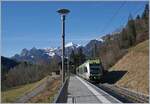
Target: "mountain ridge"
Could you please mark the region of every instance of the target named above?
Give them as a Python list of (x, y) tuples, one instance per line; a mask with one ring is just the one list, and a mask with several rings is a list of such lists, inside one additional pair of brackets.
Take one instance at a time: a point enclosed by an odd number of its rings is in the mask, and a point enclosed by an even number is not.
[[(37, 49), (36, 47), (32, 47), (34, 48), (28, 49), (24, 48), (24, 50), (23, 48), (20, 54), (16, 54), (10, 58), (18, 61), (28, 61), (34, 64), (49, 64), (51, 60), (52, 59), (56, 59), (58, 63), (59, 62), (61, 61), (62, 51), (61, 53), (62, 49), (60, 47), (54, 48), (49, 48)], [(100, 40), (95, 39), (90, 41), (88, 42), (90, 43), (88, 43), (84, 46), (78, 44), (72, 43), (74, 42), (69, 42), (66, 44), (65, 45), (65, 56), (66, 56), (70, 55), (73, 50), (75, 53), (79, 53), (78, 52), (81, 47), (82, 49), (84, 53), (84, 54), (88, 55), (92, 53), (89, 53), (92, 51), (93, 45), (94, 44), (100, 45), (103, 42)]]

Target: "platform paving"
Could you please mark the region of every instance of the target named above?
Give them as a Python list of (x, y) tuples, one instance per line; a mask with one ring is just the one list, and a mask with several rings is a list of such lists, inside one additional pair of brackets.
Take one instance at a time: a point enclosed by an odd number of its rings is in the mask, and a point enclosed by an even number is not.
[(75, 75), (71, 76), (70, 77), (68, 88), (68, 96), (67, 103), (120, 103), (119, 101), (111, 96), (100, 89), (94, 86), (88, 82), (81, 78)]

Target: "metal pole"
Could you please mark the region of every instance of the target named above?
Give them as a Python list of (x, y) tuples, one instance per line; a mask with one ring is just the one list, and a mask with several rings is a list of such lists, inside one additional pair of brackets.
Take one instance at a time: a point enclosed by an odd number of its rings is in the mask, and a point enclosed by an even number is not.
[(57, 12), (61, 15), (62, 25), (62, 86), (65, 80), (65, 61), (64, 63), (65, 59), (64, 61), (65, 53), (65, 15), (69, 13), (70, 11), (67, 9), (59, 9)]
[(69, 49), (68, 51), (68, 77), (69, 75)]
[(62, 83), (64, 83), (65, 79), (65, 72), (64, 61), (65, 49), (64, 44), (65, 46), (65, 15), (61, 15), (62, 25)]
[(96, 50), (97, 46), (96, 48), (96, 42), (94, 42), (94, 59), (96, 59)]

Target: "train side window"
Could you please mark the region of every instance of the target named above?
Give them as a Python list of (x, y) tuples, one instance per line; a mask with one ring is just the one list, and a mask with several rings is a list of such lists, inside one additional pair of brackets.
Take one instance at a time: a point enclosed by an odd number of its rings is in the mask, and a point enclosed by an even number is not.
[(84, 71), (85, 72), (87, 72), (87, 68), (85, 66)]

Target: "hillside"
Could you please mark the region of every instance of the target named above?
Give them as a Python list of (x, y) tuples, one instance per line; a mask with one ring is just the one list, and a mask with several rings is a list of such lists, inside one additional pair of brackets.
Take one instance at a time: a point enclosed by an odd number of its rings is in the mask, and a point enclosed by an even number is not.
[(10, 89), (6, 91), (2, 91), (2, 102), (13, 102), (19, 97), (33, 90), (34, 89), (46, 80), (46, 77), (41, 80), (33, 83), (32, 83), (20, 86), (15, 87)]
[(149, 90), (149, 80), (148, 82), (149, 76), (149, 40), (145, 40), (147, 41), (142, 42), (134, 47), (129, 49), (129, 52), (121, 59), (112, 67), (111, 71), (127, 71), (121, 79), (114, 84), (131, 89), (135, 91), (140, 92), (147, 94), (148, 94)]
[[(47, 103), (49, 102), (53, 102), (54, 98), (55, 95), (60, 87), (60, 77), (56, 76), (55, 77), (53, 76), (46, 76), (46, 77), (36, 82), (32, 83), (19, 86), (15, 87), (12, 88), (6, 91), (2, 91), (2, 102), (4, 103), (11, 102), (11, 103), (23, 101), (30, 103), (36, 103), (43, 102)], [(33, 94), (36, 93), (36, 95)], [(27, 100), (28, 99), (30, 100)]]
[(8, 70), (14, 67), (19, 64), (19, 63), (11, 59), (1, 56), (1, 60), (2, 70), (6, 71), (10, 71)]
[(7, 74), (9, 70), (20, 64), (20, 63), (8, 58), (1, 56), (1, 78), (2, 80), (5, 79), (5, 75)]

